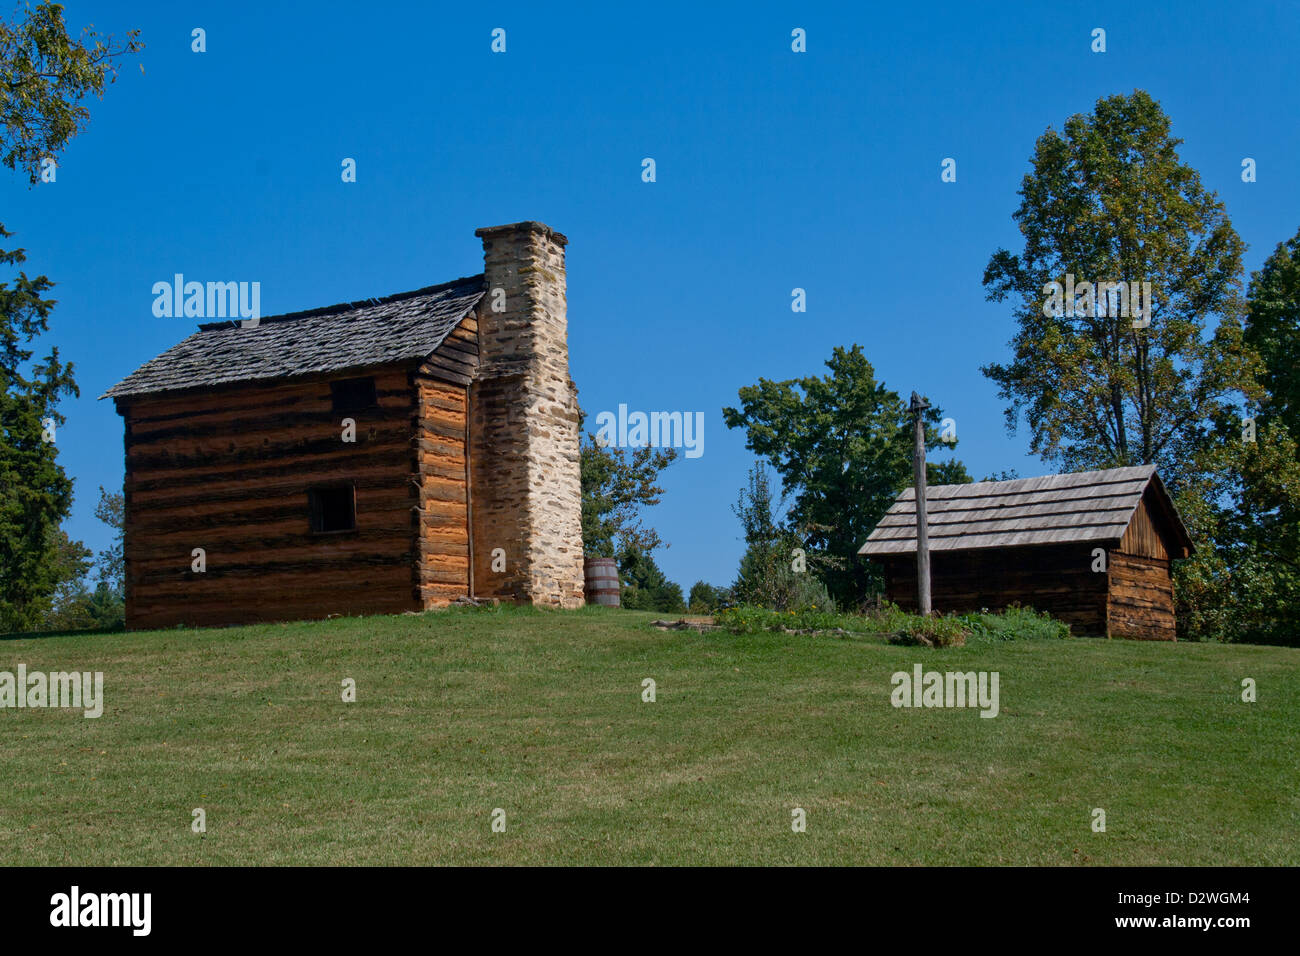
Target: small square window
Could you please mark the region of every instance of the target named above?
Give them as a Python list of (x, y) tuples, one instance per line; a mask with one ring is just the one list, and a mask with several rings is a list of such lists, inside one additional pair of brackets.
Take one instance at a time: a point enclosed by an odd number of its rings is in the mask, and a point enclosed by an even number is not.
[(355, 495), (353, 486), (335, 486), (309, 489), (308, 494), (311, 528), (313, 533), (323, 533), (356, 530)]
[(358, 412), (378, 405), (375, 380), (371, 378), (356, 378), (330, 382), (333, 407), (334, 412)]

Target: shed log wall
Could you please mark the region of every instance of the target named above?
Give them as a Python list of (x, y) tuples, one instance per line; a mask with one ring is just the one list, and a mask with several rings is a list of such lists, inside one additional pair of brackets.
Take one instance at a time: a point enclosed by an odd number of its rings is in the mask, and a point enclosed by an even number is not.
[[(941, 613), (969, 613), (985, 608), (995, 612), (1016, 603), (1043, 611), (1071, 625), (1075, 634), (1103, 636), (1107, 627), (1107, 574), (1092, 571), (1092, 547), (1083, 545), (1045, 545), (1013, 548), (931, 552), (931, 585), (933, 610)], [(884, 567), (887, 599), (908, 611), (917, 611), (915, 554), (880, 557)]]
[(1111, 636), (1151, 640), (1176, 640), (1173, 586), (1169, 561), (1126, 554), (1117, 551), (1111, 553), (1109, 560), (1110, 589), (1108, 611), (1108, 631)]
[[(418, 490), (412, 474), (411, 421), (418, 415), (407, 369), (391, 368), (374, 373), (378, 404), (367, 411), (334, 412), (328, 379), (264, 386), (252, 385), (118, 401), (126, 423), (125, 541), (127, 624), (134, 629), (182, 624), (230, 624), (348, 614), (393, 613), (421, 607), (411, 581), (415, 547), (411, 516)], [(356, 500), (356, 530), (318, 534), (311, 531), (307, 491), (312, 486), (353, 483)], [(343, 417), (356, 420), (356, 443), (341, 441)], [(206, 550), (206, 573), (191, 571), (193, 548)]]
[(1149, 489), (1140, 501), (1120, 542), (1118, 550), (1124, 553), (1168, 561), (1170, 557), (1153, 513), (1152, 493)]
[(1160, 520), (1149, 488), (1138, 506), (1119, 545), (1109, 556), (1108, 632), (1111, 636), (1150, 640), (1176, 640), (1176, 632), (1173, 585), (1168, 549), (1160, 532)]

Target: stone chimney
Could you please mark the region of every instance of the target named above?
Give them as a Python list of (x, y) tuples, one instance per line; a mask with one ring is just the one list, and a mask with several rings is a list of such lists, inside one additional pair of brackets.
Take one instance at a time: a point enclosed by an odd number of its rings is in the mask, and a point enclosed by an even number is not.
[(543, 224), (529, 221), (475, 230), (484, 247), (486, 294), (478, 309), (479, 373), (470, 390), (470, 494), (474, 595), (569, 609), (583, 605), (584, 581), (577, 395), (568, 368), (565, 255), (566, 237)]

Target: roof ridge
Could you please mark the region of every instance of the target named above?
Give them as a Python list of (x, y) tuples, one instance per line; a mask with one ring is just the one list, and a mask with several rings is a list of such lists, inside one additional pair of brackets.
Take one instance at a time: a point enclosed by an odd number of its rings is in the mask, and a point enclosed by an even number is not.
[[(965, 489), (980, 486), (1009, 485), (1045, 479), (1073, 478), (1136, 470), (1146, 470), (1150, 473), (1154, 473), (1156, 466), (1151, 464), (1123, 466), (1105, 469), (1096, 469), (1080, 472), (1069, 472), (1054, 474), (1023, 477), (1011, 479), (989, 480), (975, 482), (953, 483), (938, 485), (927, 485), (928, 492), (943, 488), (961, 488)], [(915, 486), (910, 486), (899, 493), (915, 492)]]
[[(476, 281), (481, 282), (484, 278), (484, 273), (462, 277), (411, 291), (395, 293), (385, 296), (334, 304), (330, 306), (260, 317), (259, 323), (294, 321), (306, 318), (318, 317), (334, 313), (341, 315), (363, 308), (388, 304), (449, 289), (458, 285), (467, 285)], [(198, 330), (203, 332), (227, 329), (242, 322), (238, 317), (217, 322), (199, 323)]]

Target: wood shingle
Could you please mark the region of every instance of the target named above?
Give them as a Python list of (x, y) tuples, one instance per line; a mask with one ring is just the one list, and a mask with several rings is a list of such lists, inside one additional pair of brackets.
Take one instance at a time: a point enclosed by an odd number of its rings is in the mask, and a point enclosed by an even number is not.
[[(1190, 554), (1191, 543), (1151, 464), (1138, 466), (1016, 480), (933, 486), (927, 489), (929, 547), (933, 551), (986, 549), (1039, 544), (1066, 544), (1121, 540), (1148, 487), (1152, 485), (1173, 520), (1169, 523)], [(916, 551), (915, 489), (903, 490), (858, 552), (864, 555), (908, 554)]]
[(247, 382), (266, 382), (425, 360), (434, 353), (463, 318), (473, 311), (484, 294), (484, 278), (481, 274), (401, 294), (260, 319), (256, 327), (243, 327), (238, 320), (204, 323), (196, 332), (136, 370), (101, 396), (119, 398)]

